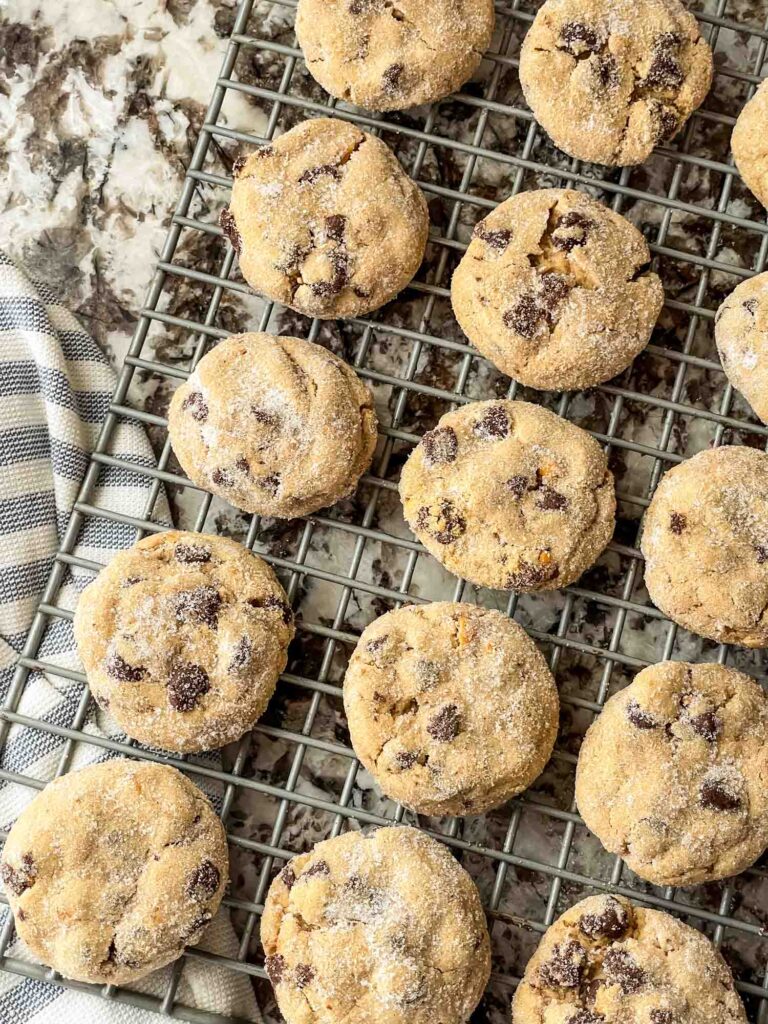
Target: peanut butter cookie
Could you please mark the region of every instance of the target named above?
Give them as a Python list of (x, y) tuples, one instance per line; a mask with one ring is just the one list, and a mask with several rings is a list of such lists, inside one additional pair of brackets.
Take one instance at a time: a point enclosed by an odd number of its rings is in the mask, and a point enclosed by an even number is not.
[(768, 271), (745, 280), (735, 288), (718, 309), (715, 319), (715, 339), (724, 370), (733, 387), (742, 393), (762, 421), (768, 424)]
[(768, 83), (763, 82), (757, 90), (755, 94), (740, 112), (733, 131), (731, 143), (734, 160), (744, 182), (764, 207), (768, 207), (768, 140), (766, 136), (766, 127), (768, 123)]

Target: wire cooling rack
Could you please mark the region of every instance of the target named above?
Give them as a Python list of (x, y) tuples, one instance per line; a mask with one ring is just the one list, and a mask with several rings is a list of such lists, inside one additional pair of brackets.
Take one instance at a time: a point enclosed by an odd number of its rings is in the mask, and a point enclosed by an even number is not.
[[(679, 915), (706, 932), (729, 960), (752, 1022), (768, 1022), (768, 874), (761, 864), (729, 882), (686, 890), (658, 889), (641, 882), (590, 838), (573, 807), (573, 773), (580, 737), (607, 697), (648, 663), (670, 657), (726, 661), (764, 678), (761, 655), (713, 645), (675, 628), (647, 600), (637, 540), (643, 511), (663, 471), (710, 444), (739, 443), (765, 448), (768, 433), (726, 383), (713, 346), (711, 323), (720, 300), (739, 281), (765, 267), (768, 233), (762, 210), (742, 185), (730, 160), (729, 139), (734, 117), (761, 79), (768, 43), (762, 0), (702, 0), (695, 9), (717, 55), (714, 90), (681, 136), (639, 168), (609, 170), (574, 162), (552, 147), (525, 107), (517, 77), (519, 46), (538, 5), (522, 0), (498, 3), (498, 31), (478, 76), (461, 93), (429, 108), (380, 118), (336, 105), (309, 78), (292, 32), (294, 0), (242, 1), (233, 13), (227, 50), (157, 270), (81, 493), (2, 712), (0, 744), (11, 723), (47, 733), (63, 745), (56, 774), (65, 773), (79, 744), (175, 764), (194, 779), (219, 785), (233, 864), (233, 886), (226, 900), (238, 928), (239, 952), (230, 958), (192, 949), (177, 963), (166, 992), (158, 998), (108, 986), (94, 993), (202, 1024), (226, 1020), (217, 1012), (181, 1004), (176, 993), (188, 958), (206, 958), (251, 978), (267, 1020), (279, 1020), (263, 968), (257, 926), (268, 884), (285, 859), (344, 829), (404, 820), (428, 829), (450, 847), (477, 881), (489, 915), (494, 951), (494, 976), (473, 1021), (507, 1021), (512, 991), (541, 935), (564, 908), (593, 891), (617, 891)], [(121, 521), (139, 537), (161, 528), (154, 505), (165, 487), (184, 526), (235, 534), (277, 568), (299, 615), (296, 648), (266, 719), (221, 762), (160, 756), (129, 742), (94, 736), (84, 730), (91, 701), (82, 675), (64, 670), (38, 656), (47, 629), (72, 617), (57, 600), (69, 573), (92, 574), (100, 567), (73, 554), (83, 525), (99, 520)], [(548, 655), (563, 698), (561, 730), (554, 758), (538, 783), (520, 798), (481, 819), (420, 820), (382, 798), (353, 758), (340, 699), (344, 666), (361, 628), (376, 615), (405, 601), (461, 598), (505, 609), (522, 622)], [(565, 592), (519, 597), (478, 590), (450, 577), (416, 543), (402, 521), (396, 491), (398, 471), (418, 436), (456, 403), (506, 394), (541, 402), (589, 430), (607, 447), (621, 502), (616, 538), (595, 568)], [(622, 377), (585, 394), (555, 396), (525, 391), (494, 371), (468, 346), (449, 312), (449, 279), (476, 222), (501, 199), (528, 188), (567, 185), (585, 189), (634, 221), (647, 235), (668, 299), (650, 347)], [(310, 321), (256, 300), (238, 274), (234, 254), (222, 238), (214, 216), (227, 200), (232, 159), (307, 117), (329, 112), (376, 132), (390, 144), (429, 198), (433, 232), (425, 265), (405, 294), (372, 317), (331, 325)], [(184, 378), (210, 344), (232, 332), (233, 327), (300, 333), (343, 352), (374, 390), (382, 426), (378, 455), (354, 498), (307, 520), (278, 524), (236, 514), (180, 476), (167, 441), (164, 418), (134, 397), (138, 380), (168, 390)], [(83, 696), (65, 725), (25, 717), (17, 709), (31, 672), (81, 683)], [(117, 464), (153, 478), (145, 519), (134, 520), (93, 502), (101, 473)], [(144, 422), (158, 448), (157, 469), (124, 464), (110, 453), (116, 426), (125, 419)], [(0, 969), (62, 986), (74, 984), (8, 953), (14, 929), (8, 913), (0, 934)], [(247, 103), (260, 134), (237, 130), (228, 111), (233, 102)], [(204, 303), (201, 316), (184, 315), (187, 305), (169, 299), (179, 287), (195, 288)], [(0, 779), (40, 789), (45, 781), (2, 771)], [(203, 266), (191, 256), (202, 247), (218, 255)]]

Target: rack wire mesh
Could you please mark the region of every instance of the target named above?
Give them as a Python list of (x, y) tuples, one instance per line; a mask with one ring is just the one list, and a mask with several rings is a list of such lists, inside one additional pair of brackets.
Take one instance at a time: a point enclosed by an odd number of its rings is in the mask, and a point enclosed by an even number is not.
[[(605, 700), (646, 664), (671, 657), (728, 662), (765, 679), (762, 656), (707, 643), (678, 629), (651, 605), (644, 588), (637, 540), (643, 511), (663, 471), (710, 444), (739, 443), (765, 448), (768, 431), (728, 386), (713, 347), (711, 322), (721, 298), (740, 280), (765, 268), (768, 231), (762, 211), (743, 186), (729, 157), (729, 138), (735, 115), (763, 77), (768, 37), (762, 0), (700, 0), (694, 6), (717, 57), (714, 89), (677, 141), (658, 150), (643, 167), (612, 170), (580, 164), (552, 147), (524, 105), (517, 76), (519, 45), (539, 4), (522, 0), (497, 3), (498, 31), (478, 76), (457, 95), (418, 111), (378, 117), (331, 101), (309, 78), (291, 30), (295, 0), (242, 0), (233, 13), (226, 53), (161, 257), (100, 437), (0, 718), (0, 751), (11, 724), (47, 733), (62, 745), (54, 775), (68, 771), (78, 744), (167, 763), (219, 788), (234, 869), (232, 889), (226, 900), (237, 926), (240, 950), (230, 958), (191, 948), (179, 962), (160, 998), (107, 986), (94, 993), (202, 1024), (233, 1019), (180, 1001), (176, 993), (188, 958), (206, 958), (252, 979), (266, 1020), (278, 1020), (258, 942), (258, 921), (269, 881), (288, 857), (343, 829), (406, 820), (427, 829), (448, 845), (477, 881), (488, 912), (494, 948), (494, 976), (473, 1021), (507, 1021), (512, 991), (541, 934), (565, 907), (593, 891), (615, 891), (682, 916), (709, 936), (729, 960), (752, 1022), (768, 1022), (768, 873), (762, 862), (736, 879), (688, 890), (658, 889), (638, 879), (588, 835), (573, 805), (573, 773), (580, 737)], [(73, 553), (84, 525), (95, 520), (122, 521), (135, 539), (163, 528), (155, 509), (165, 488), (180, 526), (235, 535), (275, 566), (298, 613), (298, 641), (266, 719), (221, 760), (167, 757), (119, 738), (95, 736), (83, 728), (91, 705), (84, 677), (43, 659), (39, 650), (49, 627), (73, 618), (58, 596), (70, 574), (91, 575), (101, 567)], [(348, 740), (340, 697), (344, 665), (360, 631), (376, 614), (410, 601), (464, 599), (508, 610), (544, 648), (560, 686), (563, 712), (556, 754), (542, 777), (526, 794), (478, 819), (422, 820), (383, 799), (356, 762)], [(522, 597), (479, 590), (447, 575), (413, 539), (402, 520), (396, 495), (398, 470), (422, 431), (457, 403), (504, 394), (541, 402), (592, 432), (607, 447), (621, 502), (616, 538), (595, 568), (563, 592)], [(566, 185), (585, 189), (634, 221), (648, 237), (668, 298), (651, 346), (622, 377), (585, 394), (547, 395), (527, 392), (495, 371), (468, 344), (450, 316), (449, 280), (476, 221), (499, 201), (526, 188)], [(233, 156), (268, 141), (306, 116), (340, 116), (377, 133), (390, 144), (431, 201), (432, 235), (425, 265), (406, 293), (374, 316), (331, 325), (307, 320), (256, 299), (238, 275), (234, 253), (222, 239), (214, 214), (227, 200)], [(245, 324), (254, 329), (299, 333), (344, 353), (374, 390), (382, 427), (377, 457), (353, 499), (315, 516), (282, 525), (234, 513), (180, 475), (167, 440), (162, 399), (154, 411), (139, 386), (157, 385), (159, 394), (185, 378), (209, 345)], [(38, 672), (82, 686), (81, 698), (66, 724), (25, 716), (18, 709), (27, 681)], [(133, 519), (93, 501), (101, 475), (113, 465), (153, 478), (144, 518)], [(144, 423), (157, 447), (156, 468), (128, 465), (110, 453), (116, 427), (124, 419)], [(57, 985), (75, 985), (47, 969), (10, 955), (13, 918), (0, 907), (0, 969)], [(231, 107), (244, 101), (261, 131), (241, 130)], [(0, 779), (36, 789), (48, 782), (2, 769)], [(194, 288), (198, 305), (178, 295)]]

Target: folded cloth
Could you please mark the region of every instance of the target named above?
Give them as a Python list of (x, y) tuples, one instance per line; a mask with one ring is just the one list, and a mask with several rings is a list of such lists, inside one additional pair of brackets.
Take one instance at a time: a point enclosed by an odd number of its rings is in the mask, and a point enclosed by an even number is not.
[[(115, 386), (115, 376), (103, 352), (43, 283), (33, 282), (15, 263), (0, 251), (0, 705), (7, 707), (17, 658), (23, 646), (50, 573)], [(112, 1000), (97, 1000), (90, 994), (0, 970), (0, 1020), (5, 1024), (80, 1024), (97, 1020), (102, 1024), (154, 1024), (159, 1018), (152, 1012)], [(49, 731), (13, 724), (0, 751), (0, 769), (47, 783), (64, 764), (68, 771), (113, 756), (108, 750), (81, 741), (68, 748), (67, 740)], [(90, 703), (82, 722), (77, 717), (83, 694), (82, 683), (51, 672), (31, 672), (13, 709), (38, 721), (98, 736), (120, 736), (113, 722)], [(186, 961), (175, 998), (179, 1003), (242, 1020), (261, 1021), (248, 976), (194, 956)], [(152, 496), (152, 478), (126, 468), (103, 467), (89, 500), (92, 504), (134, 517), (145, 518)], [(133, 529), (107, 519), (87, 517), (80, 529), (73, 553), (102, 564), (135, 540)], [(36, 657), (65, 671), (80, 671), (70, 620), (50, 618)], [(140, 423), (120, 422), (112, 433), (109, 451), (124, 463), (147, 467), (155, 465), (152, 449)], [(0, 839), (37, 790), (6, 779), (0, 780)], [(237, 956), (238, 943), (226, 909), (221, 910), (206, 932), (199, 948), (231, 957)], [(53, 598), (59, 606), (71, 609), (92, 576), (74, 568)], [(137, 992), (163, 996), (174, 969), (172, 965), (132, 986)], [(165, 493), (160, 491), (151, 509), (153, 520), (171, 525)], [(6, 948), (6, 956), (32, 962), (17, 938)], [(219, 807), (221, 793), (195, 779)], [(0, 904), (0, 931), (8, 919), (8, 907)], [(216, 766), (216, 754), (203, 759)]]

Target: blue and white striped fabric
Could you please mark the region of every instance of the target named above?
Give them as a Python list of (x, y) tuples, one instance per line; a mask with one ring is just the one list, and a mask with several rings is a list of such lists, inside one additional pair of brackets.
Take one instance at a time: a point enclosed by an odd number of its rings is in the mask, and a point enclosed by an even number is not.
[[(116, 382), (105, 355), (45, 285), (32, 281), (0, 251), (0, 703), (4, 702), (28, 631), (60, 545)], [(152, 1024), (159, 1019), (154, 1013), (0, 970), (0, 1020), (5, 1024)], [(248, 978), (197, 958), (186, 964), (175, 998), (186, 1005), (248, 1020), (261, 1020)], [(0, 756), (0, 766), (6, 771), (47, 782), (57, 773), (66, 741), (50, 732), (13, 724)], [(51, 673), (34, 673), (28, 678), (16, 711), (55, 726), (72, 726), (83, 694), (82, 683)], [(136, 517), (145, 517), (152, 479), (127, 469), (103, 467), (91, 503)], [(136, 539), (131, 529), (104, 519), (88, 518), (74, 548), (82, 558), (103, 564)], [(69, 620), (51, 618), (38, 657), (65, 670), (80, 671)], [(109, 453), (136, 465), (153, 466), (153, 451), (139, 423), (120, 423), (113, 435)], [(0, 829), (6, 831), (36, 791), (26, 786), (0, 780)], [(207, 931), (201, 947), (236, 957), (237, 941), (227, 913), (222, 910)], [(55, 599), (59, 606), (74, 609), (78, 594), (93, 576), (75, 572), (68, 576)], [(80, 730), (99, 736), (120, 736), (113, 722), (91, 706)], [(102, 748), (77, 742), (67, 767), (78, 768), (111, 755)], [(158, 996), (165, 992), (172, 968), (166, 968), (135, 985), (136, 990)], [(5, 951), (10, 958), (32, 960), (17, 939)], [(152, 518), (169, 521), (166, 499), (161, 493)], [(10, 911), (0, 905), (0, 925)], [(220, 794), (208, 791), (215, 803)]]

